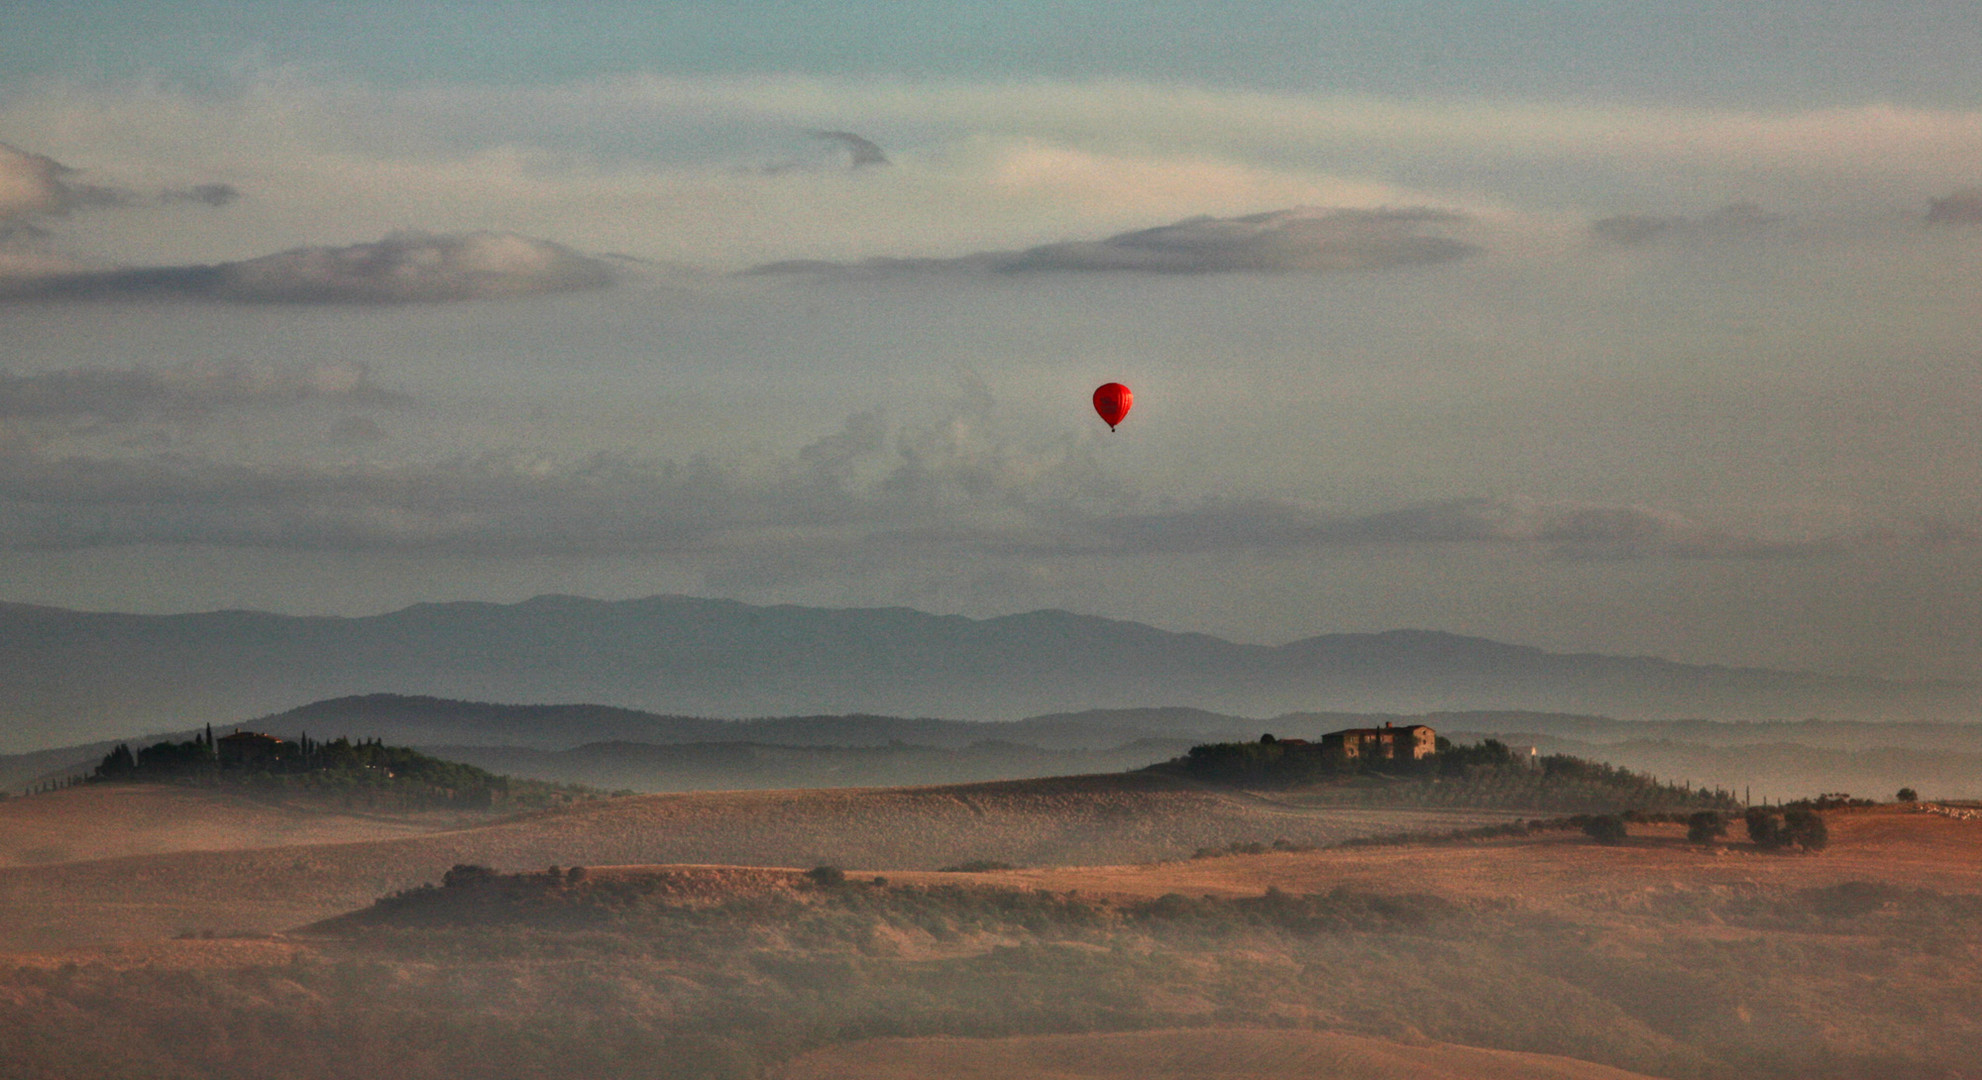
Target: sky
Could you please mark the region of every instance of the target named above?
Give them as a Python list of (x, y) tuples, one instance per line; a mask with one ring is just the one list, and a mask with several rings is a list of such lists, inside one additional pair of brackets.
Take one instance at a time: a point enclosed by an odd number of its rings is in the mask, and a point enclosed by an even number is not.
[[(152, 1), (0, 6), (0, 600), (95, 610), (370, 614), (422, 601), (674, 593), (829, 606), (895, 605), (982, 617), (1049, 606), (1256, 642), (1412, 626), (1551, 648), (1903, 678), (1972, 678), (1982, 666), (1982, 445), (1982, 26), (1968, 4), (1145, 4), (232, 4)], [(1136, 408), (1113, 434), (1087, 404), (1100, 382), (1131, 385)]]

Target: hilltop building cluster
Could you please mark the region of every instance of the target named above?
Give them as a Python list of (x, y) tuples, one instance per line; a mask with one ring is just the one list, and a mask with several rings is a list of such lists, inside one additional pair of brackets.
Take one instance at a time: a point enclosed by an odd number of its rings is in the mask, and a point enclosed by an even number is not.
[(1349, 728), (1323, 734), (1318, 742), (1297, 738), (1276, 739), (1272, 734), (1262, 736), (1260, 743), (1278, 746), (1282, 751), (1303, 752), (1317, 747), (1332, 759), (1346, 761), (1402, 760), (1422, 761), (1438, 753), (1437, 736), (1434, 728), (1421, 724), (1395, 725), (1386, 721), (1383, 727)]
[(1324, 751), (1337, 751), (1343, 759), (1424, 760), (1437, 753), (1437, 736), (1433, 728), (1422, 724), (1410, 724), (1399, 727), (1387, 722), (1380, 728), (1348, 728), (1322, 735), (1321, 744)]

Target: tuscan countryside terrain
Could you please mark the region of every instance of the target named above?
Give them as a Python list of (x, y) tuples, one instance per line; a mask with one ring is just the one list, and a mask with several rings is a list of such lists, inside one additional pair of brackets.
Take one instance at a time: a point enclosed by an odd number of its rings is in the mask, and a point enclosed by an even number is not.
[[(953, 785), (617, 794), (486, 778), (531, 807), (437, 805), (406, 780), (421, 758), (397, 751), (401, 775), (353, 787), (312, 775), (204, 765), (164, 775), (140, 752), (134, 778), (76, 783), (0, 802), (0, 1034), (10, 1074), (26, 1077), (1176, 1077), (1837, 1077), (1970, 1075), (1982, 1011), (1982, 812), (1942, 802), (1820, 801), (1821, 843), (1783, 845), (1750, 839), (1733, 796), (1557, 754), (1536, 765), (1495, 743), (1444, 745), (1444, 765), (1323, 766), (1317, 743), (1214, 742), (1132, 771)], [(1718, 836), (1688, 835), (1700, 813), (1729, 826)], [(458, 786), (484, 775), (437, 763)], [(1599, 818), (1624, 834), (1598, 843)]]
[[(0, 759), (0, 1039), (10, 1078), (508, 1076), (517, 1078), (1304, 1077), (1838, 1078), (1975, 1076), (1969, 1054), (1982, 1032), (1982, 728), (1942, 716), (1672, 719), (1702, 686), (1824, 689), (1802, 677), (1500, 652), (1472, 641), (1409, 639), (1346, 645), (1464, 695), (1517, 677), (1495, 668), (1518, 654), (1549, 668), (1553, 699), (1618, 703), (1616, 679), (1656, 670), (1676, 695), (1659, 717), (1516, 709), (1240, 714), (1187, 705), (1094, 707), (1005, 720), (857, 713), (715, 717), (613, 704), (513, 704), (399, 691), (345, 694), (171, 731), (213, 700), (175, 668), (151, 668), (161, 703), (145, 736), (68, 723), (42, 745)], [(563, 602), (470, 611), (501, 628), (490, 647), (527, 652), (532, 618), (605, 618), (590, 634), (671, 651), (689, 612), (715, 663), (776, 663), (793, 637), (835, 627), (841, 656), (869, 662), (926, 624), (911, 613), (768, 611), (669, 602), (620, 608)], [(1024, 625), (1072, 627), (1052, 665), (1138, 671), (1137, 637), (1183, 653), (1225, 646), (1058, 616)], [(947, 624), (963, 656), (1006, 631), (964, 620)], [(1949, 688), (1876, 688), (1898, 710)], [(165, 624), (136, 622), (116, 632), (181, 642)], [(147, 656), (129, 637), (90, 645), (101, 655)]]
[(580, 4), (407, 0), (0, 0), (0, 1080), (1982, 1080), (1982, 23), (1975, 0), (1614, 2), (599, 0)]

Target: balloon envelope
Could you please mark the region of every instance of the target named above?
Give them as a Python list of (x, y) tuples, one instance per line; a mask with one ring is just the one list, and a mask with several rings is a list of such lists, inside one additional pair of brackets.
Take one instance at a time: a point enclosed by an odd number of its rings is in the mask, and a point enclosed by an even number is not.
[(1128, 413), (1132, 407), (1133, 397), (1131, 390), (1123, 384), (1112, 382), (1101, 385), (1095, 391), (1093, 397), (1094, 408), (1103, 420), (1108, 423), (1112, 430)]

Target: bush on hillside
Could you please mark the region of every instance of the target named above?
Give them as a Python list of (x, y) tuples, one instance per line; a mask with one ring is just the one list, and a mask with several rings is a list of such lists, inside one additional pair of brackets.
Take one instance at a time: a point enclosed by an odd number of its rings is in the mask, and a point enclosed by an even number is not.
[(1821, 813), (1808, 805), (1790, 806), (1781, 813), (1762, 807), (1750, 808), (1745, 817), (1750, 838), (1758, 847), (1768, 850), (1781, 850), (1794, 846), (1806, 852), (1822, 851), (1828, 844), (1828, 828)]
[(1751, 807), (1745, 813), (1744, 818), (1747, 835), (1752, 843), (1761, 848), (1773, 850), (1784, 846), (1787, 842), (1782, 833), (1782, 817), (1777, 813), (1764, 807)]
[(1706, 810), (1694, 813), (1687, 819), (1688, 829), (1687, 838), (1690, 843), (1706, 845), (1711, 845), (1728, 833), (1728, 823), (1725, 815), (1717, 811)]
[(1592, 815), (1581, 826), (1584, 833), (1599, 844), (1612, 845), (1623, 842), (1629, 836), (1623, 815)]
[(1782, 830), (1787, 842), (1807, 852), (1822, 851), (1828, 844), (1828, 828), (1821, 814), (1811, 809), (1797, 807), (1786, 810)]

